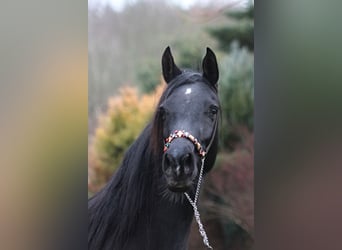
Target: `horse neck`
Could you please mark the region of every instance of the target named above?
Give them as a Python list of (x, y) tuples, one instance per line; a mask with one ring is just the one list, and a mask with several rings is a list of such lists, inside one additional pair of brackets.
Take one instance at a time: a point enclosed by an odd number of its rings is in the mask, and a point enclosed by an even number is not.
[(185, 199), (182, 201), (175, 202), (171, 201), (164, 197), (159, 194), (156, 194), (157, 197), (154, 209), (152, 215), (151, 213), (150, 226), (151, 230), (150, 235), (153, 235), (152, 239), (155, 239), (155, 242), (151, 242), (151, 250), (154, 246), (160, 249), (185, 249), (187, 245), (191, 224), (193, 217), (193, 211), (191, 206), (189, 202)]

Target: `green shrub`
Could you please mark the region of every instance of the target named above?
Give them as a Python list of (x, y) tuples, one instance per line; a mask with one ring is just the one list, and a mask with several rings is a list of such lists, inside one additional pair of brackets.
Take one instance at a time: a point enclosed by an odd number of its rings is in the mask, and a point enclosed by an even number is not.
[(244, 48), (240, 49), (235, 42), (233, 43), (229, 54), (223, 58), (220, 64), (220, 87), (219, 91), (222, 108), (222, 124), (224, 129), (221, 129), (222, 138), (221, 145), (224, 147), (228, 147), (229, 142), (228, 141), (235, 136), (233, 130), (238, 127), (246, 127), (250, 130), (253, 131), (254, 95), (254, 55)]

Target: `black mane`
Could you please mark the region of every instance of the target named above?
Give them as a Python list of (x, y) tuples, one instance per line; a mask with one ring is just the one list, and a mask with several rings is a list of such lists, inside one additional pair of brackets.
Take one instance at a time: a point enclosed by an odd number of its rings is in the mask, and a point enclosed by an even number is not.
[(142, 213), (148, 223), (149, 207), (153, 206), (154, 201), (152, 193), (155, 193), (156, 187), (155, 180), (159, 179), (155, 175), (159, 173), (154, 171), (155, 160), (149, 145), (149, 138), (151, 134), (151, 123), (144, 130), (139, 137), (131, 146), (126, 153), (122, 163), (115, 175), (103, 189), (89, 200), (89, 216), (90, 222), (88, 236), (88, 245), (89, 249), (102, 249), (107, 239), (114, 239), (116, 241), (108, 244), (112, 245), (111, 249), (116, 249), (116, 245), (120, 246), (124, 245), (127, 240), (127, 236), (129, 236), (134, 228), (137, 217)]

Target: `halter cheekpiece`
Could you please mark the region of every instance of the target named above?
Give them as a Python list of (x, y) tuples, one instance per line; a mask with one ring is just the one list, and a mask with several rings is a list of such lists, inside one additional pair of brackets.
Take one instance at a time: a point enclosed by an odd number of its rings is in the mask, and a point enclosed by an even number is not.
[(204, 158), (206, 154), (206, 152), (203, 148), (199, 141), (192, 135), (184, 130), (176, 130), (172, 133), (171, 133), (169, 137), (165, 139), (164, 150), (162, 151), (166, 152), (168, 149), (172, 141), (177, 138), (185, 138), (189, 140), (194, 144), (196, 149), (201, 157), (202, 158)]

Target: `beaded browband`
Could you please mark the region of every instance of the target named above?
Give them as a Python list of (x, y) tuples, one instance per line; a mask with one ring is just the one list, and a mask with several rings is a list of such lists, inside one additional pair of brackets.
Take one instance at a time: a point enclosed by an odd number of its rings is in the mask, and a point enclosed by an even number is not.
[(166, 152), (170, 145), (172, 141), (176, 138), (185, 138), (191, 141), (195, 146), (195, 147), (199, 153), (199, 155), (203, 158), (205, 157), (206, 153), (199, 141), (192, 135), (189, 133), (183, 130), (176, 130), (172, 133), (171, 133), (169, 137), (165, 139), (164, 150), (164, 152)]

